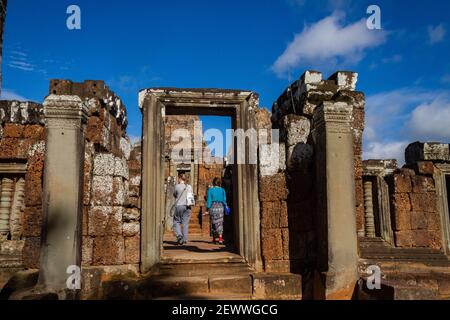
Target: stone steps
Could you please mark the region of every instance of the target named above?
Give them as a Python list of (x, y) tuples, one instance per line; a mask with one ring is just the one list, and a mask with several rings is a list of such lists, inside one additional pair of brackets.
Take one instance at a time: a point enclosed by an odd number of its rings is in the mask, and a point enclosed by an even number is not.
[(381, 290), (367, 290), (364, 276), (362, 281), (360, 284), (360, 291), (362, 299), (404, 300), (433, 300), (450, 299), (450, 273), (422, 272), (415, 272), (415, 271), (408, 273), (391, 271), (385, 270), (381, 283)]
[(185, 276), (187, 277), (205, 275), (245, 275), (249, 274), (253, 271), (245, 262), (240, 259), (227, 258), (220, 261), (215, 260), (211, 261), (206, 260), (200, 263), (198, 262), (191, 262), (184, 260), (178, 261), (175, 259), (166, 259), (157, 269), (155, 273), (164, 276)]
[(190, 299), (195, 297), (197, 299), (227, 299), (230, 297), (238, 297), (242, 299), (247, 299), (251, 298), (253, 290), (251, 275), (221, 276), (190, 276), (188, 277), (182, 276), (153, 275), (144, 279), (114, 280), (106, 282), (102, 284), (102, 299), (129, 299), (134, 300), (163, 299)]
[(242, 295), (250, 297), (252, 294), (252, 279), (250, 275), (222, 276), (166, 276), (160, 275), (152, 277), (142, 286), (138, 289), (139, 298), (150, 299), (170, 298), (178, 296), (193, 296), (204, 297), (212, 295), (219, 297), (222, 295)]
[(177, 300), (175, 301), (182, 300), (226, 300), (230, 301), (243, 300), (252, 300), (252, 295), (240, 294), (217, 294), (210, 293), (206, 294), (195, 294), (175, 296), (167, 297), (156, 298), (153, 300)]
[[(238, 300), (261, 299), (279, 299), (296, 300), (301, 299), (301, 276), (292, 274), (270, 274), (239, 271), (235, 270), (226, 272), (228, 274), (215, 274), (203, 270), (219, 270), (216, 265), (214, 269), (206, 262), (196, 273), (192, 272), (187, 276), (180, 271), (172, 272), (172, 267), (170, 272), (165, 271), (158, 274), (153, 273), (137, 278), (120, 278), (102, 282), (99, 299), (155, 300), (190, 300), (194, 299), (203, 300), (223, 300), (227, 299)], [(231, 266), (225, 265), (224, 271)]]

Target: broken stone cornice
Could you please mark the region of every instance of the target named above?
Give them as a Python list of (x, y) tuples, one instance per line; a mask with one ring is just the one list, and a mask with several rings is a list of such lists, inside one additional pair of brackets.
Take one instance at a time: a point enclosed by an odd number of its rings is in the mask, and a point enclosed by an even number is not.
[[(150, 95), (154, 96), (158, 99), (164, 102), (170, 102), (174, 98), (181, 95), (188, 102), (193, 102), (199, 99), (210, 100), (211, 106), (220, 106), (222, 103), (215, 105), (212, 100), (219, 99), (235, 99), (238, 101), (243, 101), (247, 99), (253, 107), (259, 100), (259, 95), (253, 91), (233, 89), (205, 88), (184, 88), (163, 87), (159, 88), (152, 88), (144, 89), (139, 92), (139, 107), (142, 111), (144, 105), (145, 99)], [(192, 101), (188, 100), (192, 98)]]
[(338, 95), (340, 91), (355, 92), (358, 75), (357, 73), (346, 71), (339, 71), (334, 74), (327, 80), (323, 80), (323, 74), (317, 71), (306, 71), (299, 79), (291, 84), (276, 101), (273, 105), (272, 111), (273, 115), (273, 122), (276, 123), (284, 115), (292, 113), (302, 115), (312, 116), (315, 108), (324, 101), (333, 101), (338, 98), (342, 101), (353, 104), (357, 108), (364, 108), (364, 95), (361, 93), (356, 94)]
[(407, 164), (413, 164), (419, 161), (450, 162), (450, 145), (446, 143), (428, 142), (423, 143), (419, 141), (409, 144), (405, 151), (405, 159)]
[(6, 123), (29, 124), (44, 124), (43, 112), (43, 108), (42, 104), (37, 103), (29, 101), (6, 100), (2, 100), (0, 103), (0, 124)]
[(356, 86), (358, 78), (358, 73), (353, 72), (349, 71), (339, 71), (329, 77), (329, 80), (333, 80), (341, 90), (349, 90), (354, 91), (356, 88)]
[(397, 160), (393, 159), (370, 159), (368, 160), (364, 160), (363, 163), (363, 175), (366, 176), (386, 176), (391, 174), (396, 170), (398, 169)]
[[(115, 118), (118, 125), (125, 129), (128, 123), (127, 110), (120, 97), (115, 94), (105, 83), (104, 81), (98, 80), (88, 80), (79, 83), (68, 80), (52, 79), (50, 82), (50, 94), (59, 95), (74, 95), (78, 96), (83, 100), (89, 102), (90, 114), (101, 111), (100, 108), (104, 108), (108, 110), (111, 115)], [(97, 99), (98, 103), (93, 102)]]

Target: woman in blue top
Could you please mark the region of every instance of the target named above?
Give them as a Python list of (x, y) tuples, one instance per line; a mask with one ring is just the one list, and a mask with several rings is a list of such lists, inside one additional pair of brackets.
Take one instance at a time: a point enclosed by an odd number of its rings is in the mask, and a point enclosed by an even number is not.
[(225, 190), (221, 186), (221, 180), (216, 177), (213, 181), (213, 186), (208, 190), (207, 199), (207, 206), (208, 212), (205, 214), (209, 214), (211, 218), (212, 229), (213, 233), (213, 243), (223, 244), (223, 228), (224, 216), (225, 208), (227, 207)]

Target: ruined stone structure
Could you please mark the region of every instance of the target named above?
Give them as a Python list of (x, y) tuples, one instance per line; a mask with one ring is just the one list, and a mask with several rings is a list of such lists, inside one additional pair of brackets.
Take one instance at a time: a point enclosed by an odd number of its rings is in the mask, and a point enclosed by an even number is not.
[[(320, 72), (307, 71), (284, 92), (273, 105), (272, 112), (260, 107), (257, 93), (240, 90), (155, 88), (140, 91), (140, 107), (143, 114), (143, 142), (132, 145), (126, 134), (127, 112), (121, 101), (102, 81), (73, 82), (64, 80), (51, 80), (49, 95), (42, 104), (12, 101), (0, 101), (0, 282), (2, 298), (17, 299), (53, 295), (63, 299), (150, 299), (162, 297), (192, 297), (260, 299), (271, 298), (298, 299), (450, 299), (450, 215), (450, 153), (448, 144), (415, 142), (406, 149), (406, 164), (400, 169), (394, 160), (384, 159), (362, 161), (362, 135), (364, 127), (364, 94), (356, 91), (357, 73), (338, 72), (325, 80)], [(223, 174), (224, 165), (197, 164), (190, 159), (179, 165), (171, 160), (169, 136), (176, 127), (191, 130), (198, 115), (226, 115), (232, 117), (234, 128), (259, 132), (258, 139), (243, 146), (235, 145), (233, 158), (243, 151), (248, 161), (255, 150), (256, 162), (229, 164), (235, 234), (236, 256), (218, 261), (164, 260), (162, 246), (166, 225), (168, 178), (181, 171), (190, 173), (198, 202), (195, 213), (203, 211), (206, 186), (214, 176)], [(67, 287), (68, 267), (81, 267), (81, 290), (72, 290)], [(373, 270), (380, 270), (381, 288), (369, 290)], [(210, 231), (201, 224), (195, 232), (204, 234)]]
[[(155, 88), (143, 90), (138, 94), (143, 126), (142, 142), (132, 145), (127, 135), (127, 111), (120, 98), (101, 81), (72, 82), (65, 80), (51, 80), (48, 97), (41, 103), (0, 100), (0, 299), (108, 299), (201, 298), (278, 299), (450, 299), (450, 145), (442, 143), (411, 143), (405, 151), (406, 164), (400, 169), (395, 160), (385, 159), (362, 160), (362, 136), (364, 128), (364, 94), (356, 91), (357, 73), (339, 71), (325, 80), (320, 72), (307, 71), (284, 91), (273, 105), (271, 112), (260, 106), (256, 92), (242, 90)], [(213, 177), (227, 175), (233, 219), (235, 253), (214, 259), (166, 259), (163, 255), (163, 238), (171, 223), (166, 211), (170, 204), (170, 183), (179, 171), (188, 173), (197, 198), (194, 217), (205, 211), (206, 190)], [(181, 163), (173, 162), (171, 132), (179, 128), (193, 132), (199, 115), (231, 116), (234, 129), (257, 132), (257, 140), (232, 147), (231, 164), (199, 164), (191, 155)], [(204, 218), (193, 219), (191, 232), (209, 237), (209, 220)], [(0, 60), (6, 9), (6, 0), (0, 0)], [(79, 286), (69, 287), (67, 279), (80, 271)], [(242, 165), (234, 159), (243, 153), (248, 163)], [(201, 150), (208, 152), (204, 142), (200, 140)], [(379, 288), (374, 280), (378, 275), (381, 281)]]
[[(39, 264), (39, 254), (42, 214), (42, 199), (43, 171), (45, 151), (45, 136), (42, 105), (31, 103), (12, 101), (1, 101), (0, 106), (0, 120), (2, 124), (0, 146), (0, 175), (1, 179), (0, 212), (0, 225), (1, 241), (0, 250), (1, 260), (0, 265), (6, 277), (23, 268), (37, 268)], [(2, 283), (8, 279), (0, 277)]]

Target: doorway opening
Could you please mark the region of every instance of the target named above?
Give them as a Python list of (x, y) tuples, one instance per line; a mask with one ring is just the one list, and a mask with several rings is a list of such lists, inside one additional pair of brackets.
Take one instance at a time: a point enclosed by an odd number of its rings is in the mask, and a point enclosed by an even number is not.
[[(143, 114), (142, 196), (141, 247), (141, 272), (145, 273), (150, 271), (155, 266), (161, 263), (164, 256), (164, 238), (166, 230), (165, 222), (166, 208), (165, 136), (165, 118), (172, 115), (193, 116), (231, 116), (233, 128), (242, 132), (248, 132), (256, 129), (256, 113), (258, 109), (258, 95), (250, 91), (223, 89), (150, 88), (141, 90), (139, 96), (139, 105)], [(236, 163), (232, 166), (233, 205), (234, 243), (238, 257), (254, 269), (258, 271), (262, 270), (261, 247), (260, 216), (258, 190), (258, 170), (257, 163), (249, 162), (244, 164)], [(236, 145), (233, 149), (235, 155), (239, 153), (247, 158), (252, 153), (248, 142), (245, 146), (241, 146), (242, 152), (236, 152)], [(189, 171), (186, 165), (182, 170)]]
[[(236, 241), (238, 221), (233, 214), (234, 210), (233, 199), (234, 187), (233, 166), (230, 162), (232, 130), (234, 121), (232, 116), (223, 116), (166, 114), (164, 118), (164, 143), (165, 203), (163, 249), (163, 260), (205, 260), (234, 258), (239, 257)], [(188, 183), (192, 188), (196, 204), (190, 207), (191, 215), (188, 226), (188, 242), (180, 246), (177, 242), (176, 235), (173, 228), (176, 205), (175, 189), (179, 175), (184, 175)], [(226, 202), (231, 211), (229, 215), (224, 214), (223, 225), (223, 244), (213, 243), (213, 235), (211, 217), (208, 211), (208, 190), (213, 187), (213, 182), (216, 178), (220, 180), (221, 187), (225, 190)]]

